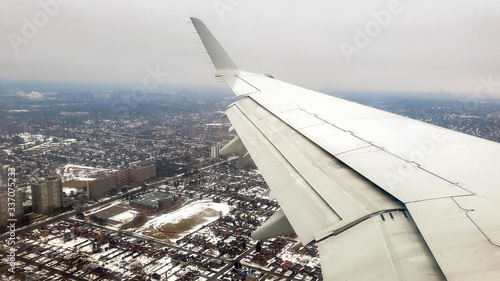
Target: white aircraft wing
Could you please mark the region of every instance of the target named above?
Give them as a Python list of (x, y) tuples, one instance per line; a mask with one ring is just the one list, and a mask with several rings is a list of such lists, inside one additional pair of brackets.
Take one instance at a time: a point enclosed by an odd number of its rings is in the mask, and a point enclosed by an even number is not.
[(220, 153), (248, 152), (261, 172), (281, 208), (252, 235), (255, 240), (295, 232), (302, 244), (318, 243), (324, 280), (500, 280), (500, 144), (442, 128), (309, 90), (280, 81), (271, 76), (246, 72), (238, 68), (200, 20), (191, 19), (215, 66), (218, 74), (241, 99), (229, 106), (226, 114), (239, 136), (223, 148)]

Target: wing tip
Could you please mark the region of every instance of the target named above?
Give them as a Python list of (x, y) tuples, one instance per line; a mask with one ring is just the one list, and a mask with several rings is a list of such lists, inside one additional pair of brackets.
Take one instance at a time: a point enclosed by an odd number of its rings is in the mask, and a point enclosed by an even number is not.
[(232, 60), (206, 26), (203, 21), (195, 17), (190, 17), (191, 21), (193, 24), (208, 53), (219, 75), (231, 75), (236, 74), (241, 72), (241, 71)]

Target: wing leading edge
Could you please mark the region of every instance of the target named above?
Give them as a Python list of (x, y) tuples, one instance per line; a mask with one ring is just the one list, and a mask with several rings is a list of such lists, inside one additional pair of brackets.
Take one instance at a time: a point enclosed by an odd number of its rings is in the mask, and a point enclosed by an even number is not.
[(500, 211), (500, 174), (494, 171), (500, 166), (500, 144), (462, 134), (343, 100), (282, 82), (265, 75), (246, 72), (238, 68), (200, 20), (192, 20), (220, 76), (241, 99), (230, 106), (226, 113), (240, 138), (233, 143), (244, 144), (283, 209), (264, 225), (265, 229), (254, 234), (255, 239), (281, 233), (273, 228), (292, 228), (303, 245), (313, 242), (318, 243), (325, 281), (335, 278), (342, 280), (500, 280), (500, 222), (495, 217)]

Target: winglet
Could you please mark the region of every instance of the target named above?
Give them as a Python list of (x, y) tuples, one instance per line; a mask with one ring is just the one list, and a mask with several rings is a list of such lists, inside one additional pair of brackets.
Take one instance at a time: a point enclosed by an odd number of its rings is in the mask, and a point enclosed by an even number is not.
[(222, 47), (219, 43), (211, 33), (202, 21), (196, 18), (191, 17), (191, 20), (209, 55), (211, 59), (214, 64), (217, 71), (220, 76), (231, 75), (240, 73), (240, 70), (235, 64)]

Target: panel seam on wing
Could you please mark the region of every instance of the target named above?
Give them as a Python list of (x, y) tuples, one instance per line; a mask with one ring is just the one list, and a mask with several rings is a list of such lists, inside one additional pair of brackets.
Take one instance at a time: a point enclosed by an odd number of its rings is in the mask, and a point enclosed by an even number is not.
[[(243, 111), (238, 105), (239, 104), (234, 104), (238, 109), (242, 113), (246, 116), (248, 120), (265, 138), (279, 154), (293, 169), (304, 181), (307, 185), (311, 186), (311, 184), (305, 179), (301, 176), (301, 174), (292, 164), (273, 143), (261, 130), (254, 122), (247, 117)], [(342, 218), (338, 213), (338, 212), (334, 210), (322, 196), (313, 188), (311, 188), (315, 193), (336, 215), (342, 220)]]
[(404, 212), (408, 210), (405, 208), (394, 208), (392, 209), (388, 209), (370, 213), (355, 220), (350, 223), (341, 226), (335, 229), (331, 230), (328, 231), (328, 233), (322, 232), (318, 232), (314, 237), (316, 242), (320, 242), (333, 236), (336, 236), (349, 229), (375, 216), (382, 215), (386, 213), (396, 212), (399, 211)]
[[(500, 248), (500, 245), (497, 244), (492, 241), (488, 236), (474, 220), (470, 217), (468, 213), (472, 211), (474, 211), (474, 209), (468, 209), (464, 208), (456, 201), (454, 197), (451, 197), (452, 200), (456, 203), (459, 208), (465, 211), (465, 214), (471, 222), (472, 222), (491, 244), (499, 248)], [(476, 196), (478, 195), (473, 195)]]
[[(369, 145), (363, 148), (373, 147), (380, 150), (398, 159), (407, 163), (416, 165), (416, 168), (420, 169), (420, 170), (438, 178), (471, 194), (467, 195), (475, 195), (475, 193), (460, 185), (436, 174), (421, 167), (421, 165), (413, 161), (410, 161), (402, 157), (387, 150), (383, 147), (377, 145), (370, 141), (368, 141), (357, 135), (353, 132), (342, 128), (332, 123), (327, 120), (320, 118), (315, 114), (310, 112), (305, 109), (298, 107), (297, 109), (339, 130), (350, 133), (354, 137)], [(306, 135), (302, 134), (301, 130), (289, 125), (303, 135), (306, 138), (318, 145), (315, 141), (311, 139)], [(259, 101), (255, 99), (250, 95), (249, 97), (257, 103), (267, 109), (266, 105), (262, 105)], [(283, 122), (289, 124), (286, 120), (282, 119), (279, 115), (273, 114)], [(330, 154), (334, 157), (348, 152), (343, 152), (334, 155)], [(352, 151), (362, 149), (358, 148)], [(408, 202), (402, 201), (406, 204)], [(343, 161), (337, 158), (338, 160)]]

